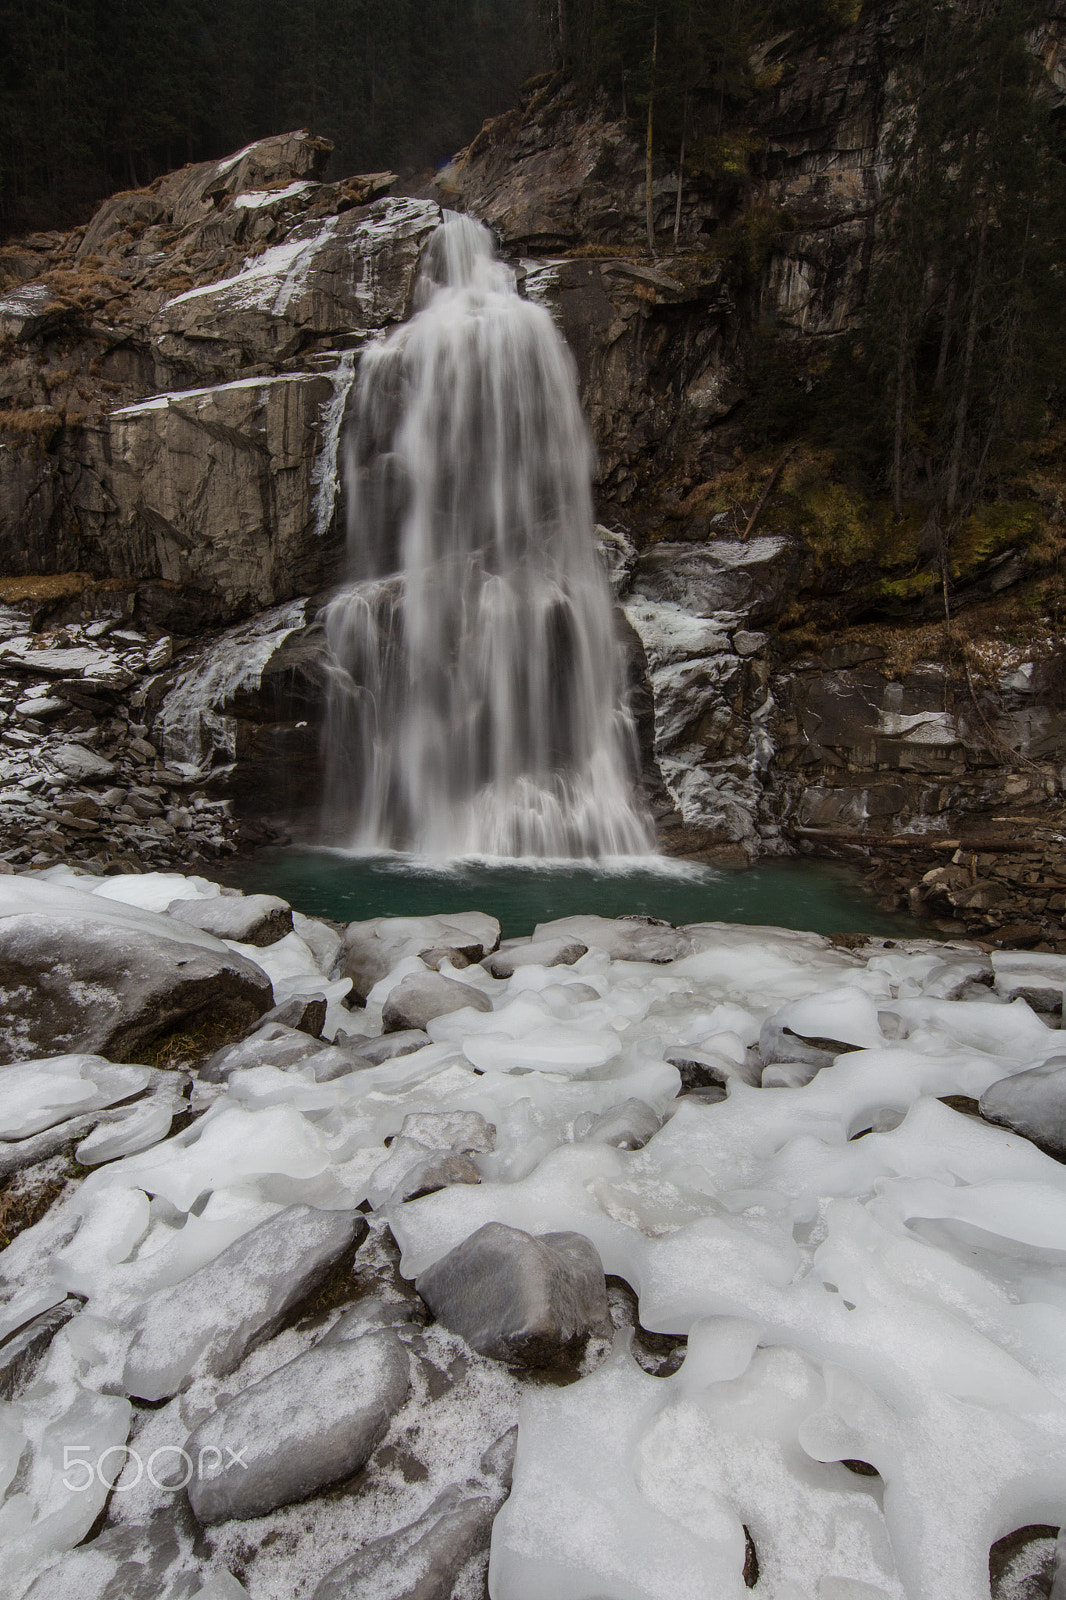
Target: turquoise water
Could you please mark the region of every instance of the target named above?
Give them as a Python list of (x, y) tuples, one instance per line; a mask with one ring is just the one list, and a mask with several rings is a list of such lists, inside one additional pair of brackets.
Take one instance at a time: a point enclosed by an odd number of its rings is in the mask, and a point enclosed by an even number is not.
[(578, 863), (468, 862), (444, 865), (397, 857), (359, 857), (326, 850), (287, 849), (268, 852), (232, 865), (224, 875), (229, 883), (246, 891), (276, 893), (305, 914), (352, 922), (382, 915), (419, 915), (480, 909), (499, 918), (506, 938), (531, 934), (536, 923), (582, 912), (610, 916), (643, 913), (677, 924), (710, 920), (785, 927), (828, 934), (866, 934), (905, 937), (929, 933), (905, 914), (885, 911), (846, 868), (807, 860), (772, 860), (744, 870), (724, 871), (675, 860), (611, 870)]

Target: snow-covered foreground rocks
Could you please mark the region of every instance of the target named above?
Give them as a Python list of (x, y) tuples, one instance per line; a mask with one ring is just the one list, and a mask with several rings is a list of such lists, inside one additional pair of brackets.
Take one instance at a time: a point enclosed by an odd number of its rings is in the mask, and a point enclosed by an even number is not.
[[(634, 919), (568, 918), (500, 951), (491, 918), (381, 919), (340, 932), (310, 918), (218, 902), (218, 886), (168, 873), (100, 880), (69, 873), (4, 881), (12, 907), (31, 903), (65, 934), (95, 915), (100, 947), (143, 936), (246, 965), (273, 1018), (176, 1073), (108, 1060), (106, 1051), (19, 1051), (0, 1072), (0, 1163), (29, 1186), (62, 1171), (62, 1150), (78, 1150), (77, 1179), (0, 1254), (0, 1523), (7, 1597), (296, 1600), (479, 1600), (487, 1583), (500, 1600), (989, 1600), (989, 1549), (1021, 1528), (1059, 1529), (1066, 1500), (1066, 1171), (1061, 1163), (1063, 1034), (1043, 999), (1060, 974), (1035, 956), (1012, 962), (973, 946), (874, 940), (852, 951), (813, 935), (706, 923), (675, 930)], [(392, 995), (420, 987), (455, 1004), (390, 1034)], [(542, 1375), (517, 1360), (524, 1338), (541, 1341), (554, 1302), (561, 1361)], [(1024, 1589), (1017, 1560), (994, 1600), (1029, 1600), (1050, 1587)], [(69, 1003), (92, 1029), (97, 1001), (72, 979)], [(509, 1497), (502, 1442), (517, 1422), (517, 1454)], [(1052, 1547), (1028, 1543), (1031, 1569)]]

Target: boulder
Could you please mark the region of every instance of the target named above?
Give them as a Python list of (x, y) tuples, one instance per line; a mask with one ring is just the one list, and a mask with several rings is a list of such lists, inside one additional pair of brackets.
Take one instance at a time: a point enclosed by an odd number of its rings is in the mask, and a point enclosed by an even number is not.
[(581, 1348), (592, 1331), (602, 1331), (609, 1323), (605, 1278), (598, 1253), (586, 1237), (569, 1231), (535, 1236), (501, 1223), (487, 1223), (421, 1275), (415, 1286), (439, 1322), (463, 1336), (474, 1349), (487, 1356), (532, 1367), (546, 1365)]
[(447, 1149), (459, 1152), (489, 1153), (495, 1148), (495, 1127), (478, 1112), (471, 1111), (417, 1112), (405, 1115), (399, 1137), (417, 1141), (429, 1149)]
[(471, 1153), (487, 1153), (495, 1147), (495, 1129), (480, 1113), (458, 1111), (443, 1113), (412, 1113), (405, 1118), (399, 1134), (392, 1142), (387, 1158), (373, 1171), (367, 1186), (367, 1198), (373, 1206), (416, 1198), (455, 1183), (480, 1184), (482, 1174), (470, 1157)]
[(201, 1524), (260, 1516), (350, 1477), (363, 1466), (386, 1433), (392, 1416), (405, 1401), (410, 1385), (409, 1356), (393, 1331), (381, 1328), (354, 1339), (320, 1343), (246, 1389), (200, 1424), (185, 1443), (188, 1457), (203, 1465), (188, 1484), (189, 1504)]
[(296, 995), (263, 1015), (248, 1031), (245, 1037), (250, 1038), (268, 1025), (277, 1024), (306, 1034), (317, 1041), (321, 1036), (321, 1031), (325, 1023), (327, 1004), (323, 997)]
[(587, 953), (587, 946), (576, 939), (557, 938), (531, 942), (500, 950), (485, 958), (482, 963), (493, 977), (500, 979), (508, 978), (518, 969), (529, 966), (553, 967), (559, 965), (572, 965)]
[(489, 1544), (493, 1521), (503, 1496), (474, 1484), (465, 1488), (453, 1485), (443, 1491), (416, 1522), (366, 1544), (354, 1555), (330, 1570), (314, 1591), (313, 1600), (352, 1600), (353, 1596), (373, 1594), (375, 1600), (450, 1600), (464, 1564)]
[(346, 1035), (344, 1041), (350, 1049), (355, 1049), (370, 1065), (377, 1065), (414, 1053), (432, 1043), (424, 1029), (402, 1029), (378, 1038)]
[(217, 938), (262, 947), (275, 943), (293, 930), (293, 914), (290, 906), (278, 897), (264, 893), (245, 896), (224, 895), (205, 899), (179, 899), (167, 907), (167, 914), (211, 934)]
[(425, 974), (414, 973), (405, 978), (389, 992), (382, 1011), (383, 1028), (386, 1033), (411, 1029), (424, 1029), (435, 1018), (467, 1007), (483, 1013), (492, 1011), (491, 1001), (482, 991), (427, 970)]
[(1035, 1010), (1048, 1015), (1062, 1014), (1066, 981), (1066, 956), (1045, 952), (1005, 950), (991, 952), (991, 961), (995, 977), (995, 990), (1008, 1002), (1021, 997)]
[(0, 1056), (9, 1061), (31, 1054), (54, 1055), (76, 1051), (130, 1058), (144, 1044), (171, 1030), (196, 1026), (202, 1020), (230, 1022), (236, 1032), (270, 1008), (274, 1000), (270, 981), (262, 970), (205, 933), (167, 917), (127, 907), (75, 889), (63, 889), (17, 876), (0, 883)]
[(344, 936), (344, 946), (338, 971), (353, 980), (353, 995), (364, 1001), (373, 987), (403, 959), (432, 951), (438, 967), (446, 952), (453, 952), (464, 959), (458, 965), (474, 963), (499, 946), (500, 926), (496, 919), (481, 913), (471, 912), (452, 915), (417, 918), (377, 918), (349, 924)]
[(1066, 1055), (1057, 1055), (1031, 1069), (997, 1081), (986, 1090), (979, 1100), (980, 1115), (986, 1120), (1006, 1127), (1028, 1139), (1059, 1161), (1066, 1161)]
[(341, 1254), (359, 1247), (369, 1228), (360, 1213), (320, 1210), (294, 1204), (242, 1235), (215, 1258), (178, 1283), (156, 1291), (138, 1306), (125, 1323), (131, 1337), (122, 1380), (123, 1392), (150, 1402), (176, 1394), (194, 1371), (220, 1377), (235, 1369), (249, 1348), (273, 1331), (291, 1307), (311, 1292)]
[(661, 1119), (651, 1106), (637, 1098), (632, 1097), (600, 1114), (585, 1113), (576, 1120), (574, 1126), (574, 1138), (576, 1142), (600, 1144), (622, 1149), (633, 1150), (642, 1148), (661, 1126)]
[(158, 1514), (149, 1522), (106, 1526), (97, 1537), (64, 1555), (37, 1578), (25, 1595), (28, 1600), (116, 1600), (194, 1600), (210, 1577), (208, 1562), (193, 1555), (179, 1521), (169, 1514)]
[(236, 274), (167, 299), (152, 321), (154, 341), (165, 361), (214, 376), (237, 378), (247, 367), (263, 363), (276, 367), (314, 346), (331, 348), (360, 331), (368, 332), (402, 320), (407, 313), (423, 245), (440, 220), (440, 208), (431, 201), (389, 197), (351, 211), (298, 224), (282, 242), (247, 260)]
[(610, 919), (593, 915), (576, 915), (537, 925), (534, 931), (534, 942), (559, 939), (575, 940), (606, 952), (611, 958), (664, 964), (692, 953), (692, 942), (684, 932), (653, 918), (639, 916)]
[(466, 1184), (475, 1185), (481, 1183), (481, 1172), (468, 1155), (447, 1151), (433, 1151), (423, 1156), (408, 1168), (389, 1196), (390, 1203), (400, 1203), (422, 1197), (454, 1184)]
[(49, 759), (65, 776), (75, 783), (100, 783), (115, 776), (117, 770), (114, 764), (76, 743), (67, 743), (49, 751)]
[(326, 1047), (321, 1041), (294, 1027), (289, 1027), (277, 1021), (266, 1022), (241, 1040), (214, 1053), (199, 1068), (198, 1075), (203, 1082), (224, 1083), (233, 1072), (261, 1065), (270, 1065), (283, 1070), (319, 1053)]

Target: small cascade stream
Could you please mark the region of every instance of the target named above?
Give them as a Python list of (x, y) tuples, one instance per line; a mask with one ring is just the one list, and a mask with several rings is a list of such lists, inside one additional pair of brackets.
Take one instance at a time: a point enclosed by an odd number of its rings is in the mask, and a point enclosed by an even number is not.
[(511, 270), (495, 259), (489, 232), (469, 218), (453, 216), (434, 233), (425, 251), (411, 321), (362, 356), (343, 443), (348, 500), (348, 584), (327, 607), (326, 630), (335, 665), (328, 709), (325, 832), (328, 842), (358, 850), (404, 849), (431, 856), (593, 857), (647, 854), (655, 833), (635, 791), (636, 751), (608, 585), (593, 544), (592, 447), (578, 401), (574, 364), (547, 311), (519, 297)]

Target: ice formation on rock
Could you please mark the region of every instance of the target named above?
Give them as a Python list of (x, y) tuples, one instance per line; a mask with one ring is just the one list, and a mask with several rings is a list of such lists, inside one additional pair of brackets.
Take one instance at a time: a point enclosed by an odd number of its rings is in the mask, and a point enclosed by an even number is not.
[[(553, 957), (563, 936), (588, 947), (567, 966), (518, 961), (496, 978), (490, 957), (445, 973), (485, 998), (488, 1011), (464, 1003), (371, 1064), (389, 994), (419, 967), (410, 925), (358, 1017), (359, 1045), (308, 1037), (291, 1058), (242, 1056), (222, 1082), (195, 1082), (191, 1122), (147, 1147), (123, 1153), (121, 1119), (88, 1140), (93, 1118), (131, 1117), (157, 1093), (157, 1075), (88, 1058), (11, 1065), (2, 1155), (11, 1162), (67, 1127), (101, 1156), (93, 1171), (0, 1254), (0, 1357), (26, 1335), (12, 1399), (0, 1409), (0, 1524), (11, 1600), (73, 1591), (88, 1572), (110, 1574), (157, 1529), (168, 1584), (229, 1584), (236, 1569), (253, 1600), (300, 1600), (356, 1579), (368, 1596), (441, 1570), (462, 1600), (481, 1592), (478, 1549), (503, 1491), (480, 1464), (486, 1448), (519, 1421), (513, 1489), (492, 1527), (492, 1600), (742, 1600), (751, 1547), (764, 1600), (989, 1600), (989, 1547), (1018, 1528), (1061, 1525), (1066, 1477), (1066, 1168), (1018, 1132), (977, 1118), (975, 1103), (1014, 1079), (1035, 1134), (1042, 1100), (1025, 1086), (1054, 1082), (1063, 1033), (1015, 991), (1053, 973), (997, 961), (997, 988), (972, 983), (992, 965), (974, 946), (873, 940), (852, 952), (815, 935), (705, 923), (677, 931), (585, 918), (578, 929), (543, 929), (527, 945)], [(259, 1469), (270, 1480), (271, 1405), (314, 1476), (315, 1404), (284, 1422), (281, 1372), (323, 1343), (364, 1339), (385, 1328), (407, 1348), (412, 1388), (358, 1480), (326, 1497), (212, 1524), (210, 1559), (189, 1531), (187, 1502), (137, 1476), (136, 1462), (195, 1436), (233, 1444), (232, 1424), (254, 1417)], [(532, 1235), (580, 1235), (639, 1299), (636, 1339), (612, 1288), (617, 1336), (590, 1342), (578, 1382), (530, 1385), (431, 1321), (411, 1285), (488, 1224)], [(330, 985), (341, 942), (304, 918), (299, 933), (247, 953), (287, 981)], [(308, 1268), (354, 1252), (353, 1301), (268, 1334)], [(110, 881), (149, 927), (179, 895), (170, 875)], [(73, 875), (25, 885), (35, 904), (109, 903)], [(721, 1062), (721, 1102), (683, 1093), (672, 1060)], [(105, 1463), (83, 1493), (63, 1463), (64, 1442)], [(667, 1369), (649, 1357), (652, 1334), (684, 1354)], [(74, 1554), (102, 1509), (113, 1477), (105, 1533)], [(830, 1063), (780, 1059), (789, 1039)], [(291, 1030), (270, 1024), (262, 1047), (291, 1044)], [(357, 1208), (369, 1200), (368, 1235), (356, 1250)], [(124, 1390), (177, 1398), (132, 1408)], [(419, 1164), (436, 1163), (433, 1193), (419, 1187)], [(401, 1248), (400, 1277), (388, 1266), (390, 1231)], [(188, 879), (184, 893), (210, 897), (215, 886)], [(440, 930), (430, 918), (420, 934), (431, 950)], [(325, 1354), (300, 1372), (333, 1370)]]

